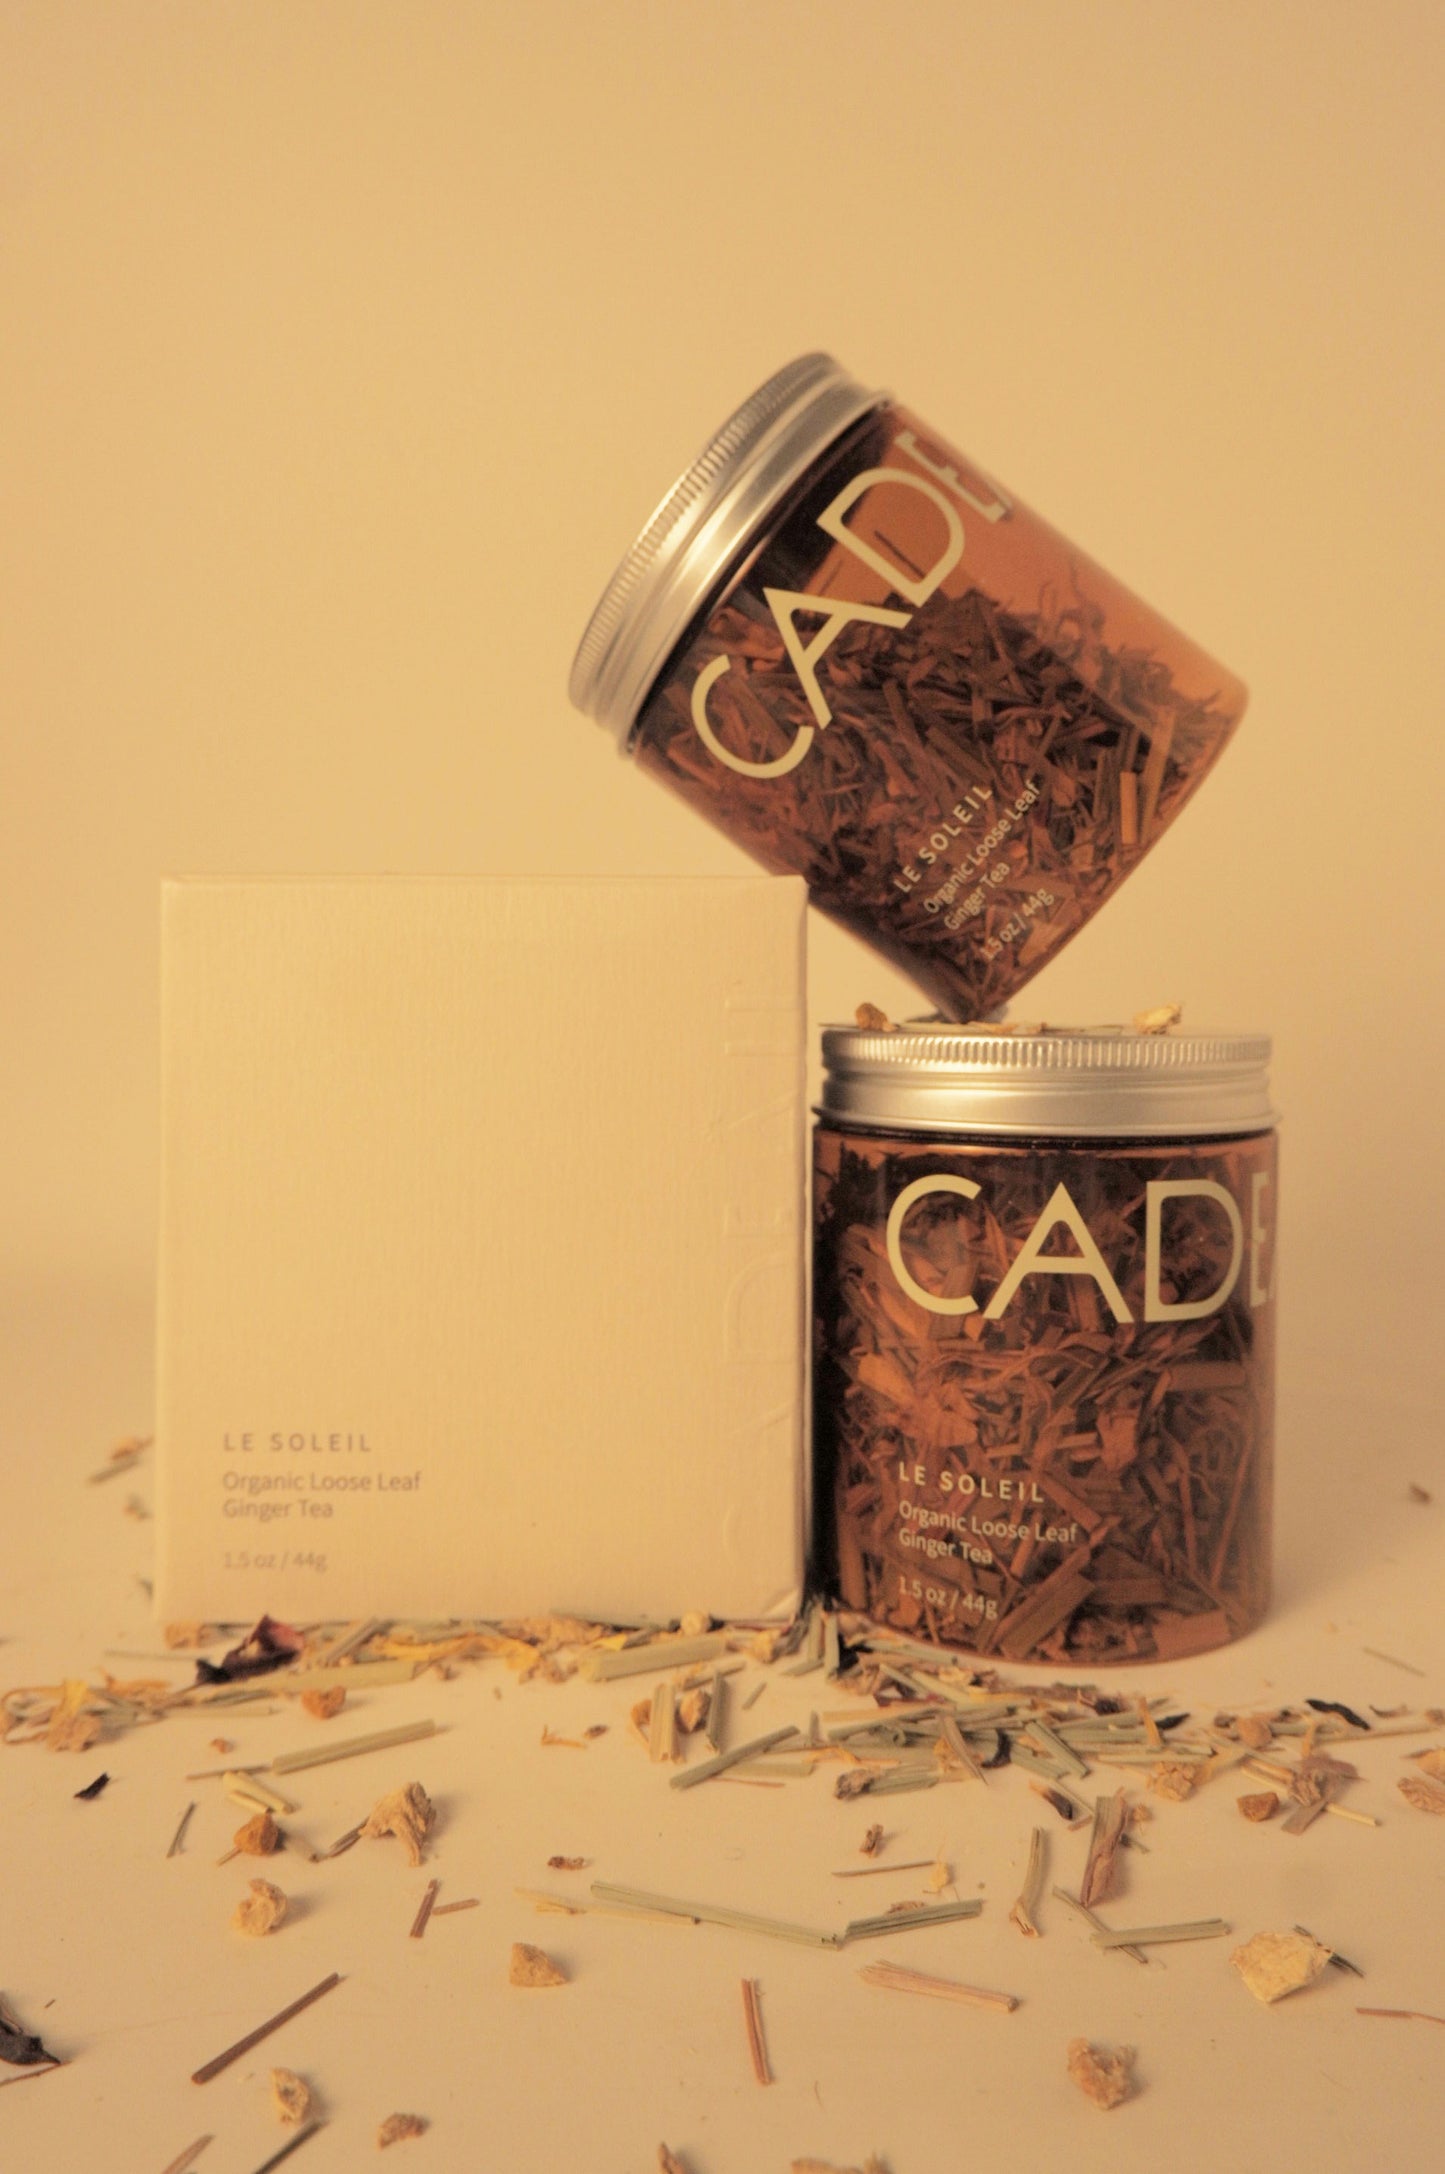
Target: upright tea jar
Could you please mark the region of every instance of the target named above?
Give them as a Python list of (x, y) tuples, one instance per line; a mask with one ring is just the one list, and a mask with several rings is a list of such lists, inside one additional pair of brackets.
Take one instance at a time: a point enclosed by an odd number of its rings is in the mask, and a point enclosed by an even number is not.
[(858, 384), (826, 355), (808, 355), (777, 373), (729, 420), (663, 502), (614, 575), (580, 643), (570, 683), (574, 701), (609, 726), (637, 760), (775, 872), (803, 874), (815, 904), (902, 966), (950, 1018), (981, 1018), (1018, 988), (1091, 916), (1163, 832), (1224, 746), (1245, 705), (1242, 685), (907, 410)]
[(1271, 1511), (1276, 1153), (1264, 1037), (1098, 1029), (979, 1033), (929, 1025), (880, 1032), (835, 1028), (824, 1032), (825, 1082), (815, 1141), (816, 1499), (822, 1573), (846, 1605), (896, 1629), (1015, 1661), (1092, 1663), (1176, 1658), (1220, 1645), (1257, 1625), (1268, 1601)]

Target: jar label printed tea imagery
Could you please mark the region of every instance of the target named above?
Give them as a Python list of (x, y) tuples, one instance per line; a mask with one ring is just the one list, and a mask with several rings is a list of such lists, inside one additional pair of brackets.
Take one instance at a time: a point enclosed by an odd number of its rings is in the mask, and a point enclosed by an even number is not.
[(846, 1603), (892, 1625), (1017, 1660), (1167, 1659), (1216, 1645), (1254, 1626), (1267, 1602), (1273, 1393), (1275, 1150), (1273, 1136), (1089, 1146), (1085, 1143), (953, 1144), (841, 1133), (822, 1126), (817, 1134), (817, 1459), (825, 1567)]

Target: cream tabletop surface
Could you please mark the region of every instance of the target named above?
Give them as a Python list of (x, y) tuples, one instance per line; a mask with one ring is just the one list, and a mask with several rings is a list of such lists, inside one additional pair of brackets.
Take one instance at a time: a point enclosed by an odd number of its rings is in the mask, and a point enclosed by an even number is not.
[[(856, 2169), (874, 2152), (891, 2174), (943, 2174), (963, 2163), (1132, 2169), (1360, 2170), (1437, 2164), (1445, 2023), (1361, 2016), (1362, 2006), (1445, 2012), (1440, 1952), (1444, 1827), (1399, 1796), (1407, 1755), (1445, 1732), (1349, 1746), (1361, 1775), (1343, 1801), (1379, 1824), (1324, 1817), (1298, 1838), (1244, 1822), (1234, 1803), (1248, 1779), (1223, 1774), (1184, 1805), (1159, 1800), (1109, 1918), (1117, 1925), (1222, 1916), (1231, 1937), (1152, 1950), (1147, 1968), (1098, 1951), (1070, 1912), (1046, 1896), (1035, 1941), (1008, 1922), (1041, 1806), (1019, 1770), (887, 1799), (838, 1801), (828, 1768), (766, 1788), (721, 1778), (678, 1792), (630, 1732), (627, 1710), (661, 1670), (619, 1683), (523, 1681), (499, 1658), (351, 1695), (344, 1716), (320, 1723), (280, 1696), (206, 1715), (183, 1710), (75, 1754), (27, 1744), (0, 1749), (4, 1995), (66, 2065), (0, 2091), (0, 2159), (9, 2174), (62, 2174), (86, 2164), (157, 2174), (203, 2135), (202, 2174), (254, 2174), (287, 2139), (268, 2106), (269, 2067), (291, 2066), (312, 2083), (324, 2124), (294, 2155), (308, 2174), (372, 2164), (379, 2121), (400, 2110), (429, 2122), (401, 2163), (431, 2170), (647, 2174), (665, 2141), (689, 2174), (782, 2174), (797, 2161)], [(165, 1654), (141, 1581), (149, 1574), (148, 1466), (91, 1486), (116, 1438), (146, 1425), (149, 1319), (143, 1298), (79, 1288), (8, 1308), (1, 1443), (8, 1480), (0, 1547), (0, 1677), (6, 1687), (112, 1674), (189, 1681), (190, 1660)], [(1350, 1426), (1296, 1416), (1281, 1504), (1280, 1597), (1265, 1628), (1235, 1648), (1126, 1679), (1196, 1716), (1316, 1698), (1416, 1712), (1445, 1696), (1445, 1642), (1436, 1599), (1445, 1483), (1380, 1453), (1370, 1555), (1358, 1548)], [(594, 1878), (830, 1928), (923, 1889), (924, 1872), (837, 1883), (876, 1815), (887, 1829), (880, 1862), (946, 1859), (958, 1898), (981, 1898), (982, 1914), (836, 1952), (711, 1925), (540, 1913), (523, 1888), (585, 1901)], [(429, 1740), (282, 1778), (297, 1847), (276, 1858), (219, 1863), (243, 1814), (202, 1771), (222, 1763), (207, 1741), (223, 1729), (238, 1763), (418, 1719), (438, 1724)], [(1240, 1940), (1299, 1923), (1357, 1964), (1270, 2008), (1258, 2005), (1227, 1962)], [(749, 1660), (735, 1680), (734, 1734), (868, 1710), (838, 1686)], [(417, 1779), (436, 1801), (437, 1825), (416, 1871), (392, 1840), (310, 1863), (387, 1791)], [(1075, 2037), (1136, 2047), (1137, 2096), (1108, 2114), (1086, 2104), (1065, 2072)], [(1012, 2014), (907, 1997), (860, 1983), (859, 1967), (881, 1959), (1018, 1996)], [(203, 2087), (192, 2071), (335, 1971), (340, 1985)], [(289, 1919), (264, 1942), (238, 1936), (228, 1919), (256, 1872), (289, 1894)], [(514, 1941), (538, 1943), (568, 1974), (557, 1990), (516, 1990), (506, 1980)], [(750, 2068), (739, 1987), (756, 1978), (774, 2083), (760, 2088)], [(1085, 1843), (1059, 1826), (1050, 1835), (1051, 1881), (1076, 1887)], [(476, 1898), (478, 1906), (409, 1931), (429, 1877), (441, 1903)], [(188, 1802), (197, 1805), (176, 1856), (168, 1846)], [(103, 1770), (110, 1784), (91, 1802), (74, 1794)], [(552, 1855), (586, 1859), (576, 1873), (549, 1869)]]

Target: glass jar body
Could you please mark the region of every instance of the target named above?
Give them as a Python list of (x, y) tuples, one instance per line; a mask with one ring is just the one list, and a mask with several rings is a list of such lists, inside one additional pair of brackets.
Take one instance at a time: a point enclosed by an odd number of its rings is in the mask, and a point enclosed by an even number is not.
[(820, 1574), (845, 1605), (897, 1630), (1012, 1661), (1082, 1664), (1167, 1660), (1227, 1643), (1259, 1623), (1269, 1595), (1274, 1359), (1275, 1135), (1157, 1140), (997, 1139), (849, 1129), (821, 1122), (815, 1152), (815, 1508)]
[(815, 905), (900, 965), (952, 1019), (982, 1018), (1039, 969), (1098, 908), (1166, 828), (1224, 746), (1245, 706), (1241, 684), (905, 409), (885, 402), (825, 451), (719, 582), (649, 690), (627, 743), (636, 759), (774, 872), (803, 874)]

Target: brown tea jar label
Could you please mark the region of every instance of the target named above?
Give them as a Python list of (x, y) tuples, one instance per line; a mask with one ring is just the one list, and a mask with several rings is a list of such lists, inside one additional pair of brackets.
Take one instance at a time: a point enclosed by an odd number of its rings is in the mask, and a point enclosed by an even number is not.
[(1220, 1644), (1257, 1624), (1267, 1601), (1270, 1533), (1275, 1143), (1270, 1133), (1218, 1142), (973, 1144), (844, 1133), (824, 1125), (817, 1134), (816, 1429), (821, 1556), (845, 1603), (901, 1629), (1018, 1661), (1162, 1660)]
[(1242, 685), (903, 408), (883, 404), (823, 457), (679, 647), (642, 708), (630, 743), (637, 758), (771, 868), (804, 874), (815, 903), (901, 964), (951, 1017), (981, 1017), (1027, 979), (1079, 928), (1160, 834), (1225, 744), (1245, 705)]

